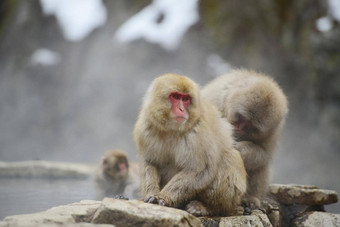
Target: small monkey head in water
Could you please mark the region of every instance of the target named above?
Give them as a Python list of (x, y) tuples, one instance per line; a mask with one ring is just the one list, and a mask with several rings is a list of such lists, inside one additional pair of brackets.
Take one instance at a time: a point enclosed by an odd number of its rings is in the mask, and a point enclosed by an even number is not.
[(128, 166), (127, 156), (124, 152), (116, 149), (112, 149), (114, 150), (108, 150), (104, 155), (102, 159), (102, 163), (101, 163), (103, 174), (107, 177), (113, 179), (122, 179), (127, 177), (129, 165)]

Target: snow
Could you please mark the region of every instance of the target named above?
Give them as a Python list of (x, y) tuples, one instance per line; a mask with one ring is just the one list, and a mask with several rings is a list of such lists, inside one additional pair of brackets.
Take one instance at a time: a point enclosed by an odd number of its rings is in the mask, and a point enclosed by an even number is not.
[(140, 39), (144, 39), (149, 42), (158, 44), (166, 50), (173, 50), (177, 48), (184, 35), (189, 28), (199, 20), (198, 7), (198, 0), (153, 0), (153, 2), (120, 26), (116, 32), (115, 37), (118, 41), (128, 43)]
[(332, 28), (332, 22), (329, 17), (326, 16), (326, 17), (319, 18), (316, 22), (316, 26), (319, 31), (324, 32), (330, 31)]
[(327, 32), (331, 30), (333, 28), (332, 19), (337, 20), (339, 23), (340, 21), (340, 0), (328, 0), (328, 16), (322, 17), (317, 20), (315, 24), (317, 29), (322, 32)]
[(333, 18), (339, 22), (340, 22), (340, 1), (338, 0), (328, 0), (328, 2), (330, 14)]
[(105, 7), (101, 0), (40, 0), (43, 11), (45, 15), (55, 15), (60, 26), (61, 26), (65, 39), (72, 41), (80, 41), (92, 32), (96, 28), (101, 26), (105, 24), (107, 16), (106, 8)]
[(60, 56), (59, 54), (48, 49), (40, 48), (42, 49), (38, 49), (32, 54), (31, 59), (31, 63), (32, 65), (36, 65), (49, 66), (58, 64), (60, 61)]

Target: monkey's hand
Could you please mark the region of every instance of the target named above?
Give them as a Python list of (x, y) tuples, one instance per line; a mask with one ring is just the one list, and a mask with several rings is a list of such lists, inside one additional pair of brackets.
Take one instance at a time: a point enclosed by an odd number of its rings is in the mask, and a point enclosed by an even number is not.
[(163, 195), (165, 194), (160, 193), (158, 196), (158, 204), (162, 206), (173, 206), (172, 200), (171, 200), (169, 196)]
[(148, 203), (152, 203), (157, 204), (163, 206), (167, 206), (167, 205), (164, 199), (159, 197), (160, 196), (151, 195), (146, 197), (145, 196), (144, 202)]
[(247, 171), (254, 170), (259, 168), (263, 168), (264, 165), (265, 167), (270, 160), (271, 154), (270, 152), (266, 152), (264, 148), (250, 141), (239, 141), (234, 144), (234, 148), (239, 151), (241, 156), (243, 160)]
[(208, 216), (210, 214), (208, 210), (200, 201), (195, 200), (193, 201), (192, 201), (186, 205), (185, 210), (189, 213), (193, 215), (198, 217), (203, 216)]
[(144, 199), (144, 202), (149, 203), (158, 203), (158, 199), (157, 196), (153, 195), (148, 195), (150, 196), (146, 196)]
[(237, 141), (239, 142), (234, 141), (233, 146), (236, 150), (238, 150), (241, 154), (241, 156), (243, 152), (243, 155), (246, 151), (245, 148), (250, 145), (246, 144), (249, 142), (247, 141)]

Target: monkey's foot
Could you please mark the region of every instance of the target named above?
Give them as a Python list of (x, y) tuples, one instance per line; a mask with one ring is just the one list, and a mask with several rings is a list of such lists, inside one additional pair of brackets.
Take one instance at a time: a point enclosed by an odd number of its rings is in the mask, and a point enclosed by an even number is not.
[(144, 202), (149, 203), (158, 203), (158, 200), (156, 196), (152, 195), (150, 196), (148, 196), (144, 198)]
[(192, 201), (186, 205), (185, 210), (189, 213), (195, 216), (209, 216), (209, 214), (210, 214), (208, 210), (200, 201), (195, 200), (193, 201)]
[(130, 199), (121, 195), (117, 195), (113, 198), (118, 199), (128, 200)]
[(251, 208), (246, 206), (245, 208), (244, 206), (244, 210), (243, 215), (251, 215)]
[(252, 211), (252, 210), (259, 209), (260, 209), (261, 205), (261, 203), (259, 199), (257, 197), (249, 195), (245, 195), (242, 201), (242, 206), (244, 207), (244, 211), (243, 215), (250, 215)]

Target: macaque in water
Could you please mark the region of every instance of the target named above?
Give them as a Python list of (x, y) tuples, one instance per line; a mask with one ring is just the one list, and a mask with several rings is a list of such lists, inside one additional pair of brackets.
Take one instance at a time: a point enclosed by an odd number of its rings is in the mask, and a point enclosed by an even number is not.
[(114, 149), (113, 150), (109, 150), (105, 153), (99, 166), (95, 174), (95, 180), (97, 192), (97, 199), (101, 199), (105, 197), (112, 197), (123, 196), (124, 198), (135, 199), (141, 199), (140, 188), (139, 168), (137, 163), (129, 163), (127, 157), (126, 153), (120, 150)]
[(141, 187), (145, 202), (184, 209), (195, 216), (220, 215), (227, 215), (233, 213), (237, 205), (241, 203), (241, 199), (246, 190), (246, 173), (240, 153), (232, 148), (231, 126), (222, 119), (217, 109), (206, 100), (201, 99), (199, 86), (189, 78), (174, 74), (165, 74), (155, 79), (150, 86), (144, 98), (143, 105), (134, 129), (134, 135), (139, 155), (141, 175)]
[(288, 110), (286, 97), (281, 89), (273, 79), (265, 75), (245, 70), (234, 70), (227, 74), (217, 78), (211, 82), (202, 89), (202, 96), (206, 98), (218, 108), (222, 115), (233, 127), (233, 136), (236, 141), (234, 147), (241, 153), (248, 176), (248, 184), (247, 193), (243, 201), (245, 205), (251, 208), (259, 207), (261, 198), (266, 194), (269, 182), (269, 166), (281, 129), (284, 124)]

